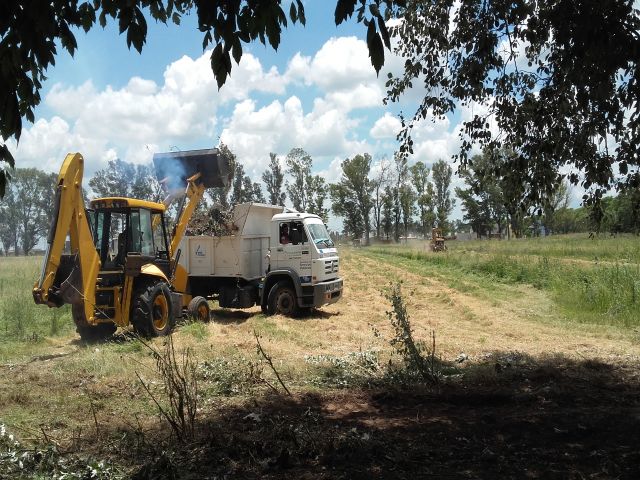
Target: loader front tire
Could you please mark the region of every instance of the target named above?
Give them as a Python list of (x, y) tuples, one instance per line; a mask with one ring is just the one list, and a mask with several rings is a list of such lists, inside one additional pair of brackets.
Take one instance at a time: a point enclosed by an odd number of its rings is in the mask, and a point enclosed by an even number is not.
[(155, 282), (142, 285), (134, 294), (134, 303), (132, 315), (132, 323), (137, 333), (147, 338), (151, 337), (164, 336), (170, 333), (174, 326), (174, 318), (172, 310), (170, 289), (166, 283), (161, 281)]
[(80, 304), (71, 304), (72, 316), (76, 325), (76, 331), (84, 343), (94, 343), (102, 341), (112, 336), (117, 331), (117, 326), (113, 323), (100, 323), (96, 325), (89, 325), (86, 321), (84, 311), (84, 306)]
[(207, 301), (204, 297), (200, 296), (196, 296), (190, 301), (187, 309), (190, 317), (194, 320), (204, 322), (209, 322), (210, 318), (210, 310), (209, 305)]

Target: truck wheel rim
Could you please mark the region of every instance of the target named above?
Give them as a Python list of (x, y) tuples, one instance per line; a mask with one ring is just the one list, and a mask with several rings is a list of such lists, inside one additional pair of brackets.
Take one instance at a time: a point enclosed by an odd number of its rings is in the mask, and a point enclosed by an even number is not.
[(293, 302), (294, 300), (290, 292), (284, 291), (279, 295), (277, 305), (279, 313), (287, 314), (291, 313), (293, 309)]
[(164, 295), (159, 295), (154, 299), (153, 312), (153, 323), (154, 327), (158, 330), (162, 330), (166, 327), (168, 320), (168, 304), (167, 300)]
[(208, 320), (209, 314), (209, 309), (207, 305), (203, 303), (197, 308), (198, 314), (198, 318), (203, 321), (204, 321)]

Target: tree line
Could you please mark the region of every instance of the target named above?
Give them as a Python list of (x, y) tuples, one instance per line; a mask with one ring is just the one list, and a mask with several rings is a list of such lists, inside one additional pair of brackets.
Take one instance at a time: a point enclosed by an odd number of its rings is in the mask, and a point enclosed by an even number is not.
[[(313, 159), (303, 148), (294, 148), (283, 158), (271, 152), (268, 165), (261, 176), (262, 183), (252, 180), (235, 154), (223, 143), (218, 150), (228, 159), (234, 173), (233, 178), (227, 187), (210, 189), (198, 210), (199, 214), (212, 216), (221, 211), (229, 211), (233, 205), (248, 202), (290, 205), (296, 210), (317, 214), (327, 222), (330, 213), (343, 220), (342, 236), (370, 243), (371, 236), (383, 241), (398, 241), (411, 235), (428, 238), (433, 227), (440, 227), (445, 235), (463, 231), (473, 231), (477, 237), (539, 235), (583, 232), (640, 233), (640, 191), (625, 189), (616, 196), (603, 198), (600, 204), (571, 208), (571, 184), (566, 181), (557, 182), (538, 203), (527, 203), (522, 181), (513, 182), (508, 170), (500, 167), (509, 162), (510, 151), (504, 149), (484, 152), (471, 158), (467, 167), (458, 173), (465, 185), (452, 189), (453, 168), (443, 159), (429, 166), (420, 160), (409, 166), (406, 156), (398, 154), (375, 161), (366, 153), (347, 158), (341, 164), (341, 176), (335, 184), (328, 184), (322, 176), (313, 173)], [(47, 234), (52, 214), (56, 175), (33, 168), (18, 168), (0, 204), (0, 245), (4, 253), (29, 254)], [(88, 184), (95, 197), (120, 196), (160, 201), (164, 195), (151, 165), (137, 165), (116, 158), (89, 179)], [(464, 217), (455, 221), (449, 219), (458, 200)]]

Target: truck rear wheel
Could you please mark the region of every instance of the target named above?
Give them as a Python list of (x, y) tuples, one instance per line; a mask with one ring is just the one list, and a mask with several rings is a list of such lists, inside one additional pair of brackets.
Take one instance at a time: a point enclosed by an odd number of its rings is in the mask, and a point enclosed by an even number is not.
[(153, 283), (144, 285), (135, 292), (134, 297), (134, 304), (132, 316), (132, 322), (135, 329), (140, 335), (147, 337), (154, 337), (166, 335), (170, 333), (174, 325), (174, 319), (172, 310), (170, 289), (165, 282), (159, 281)]
[(269, 314), (281, 314), (287, 316), (294, 316), (298, 314), (297, 296), (293, 287), (288, 281), (278, 281), (271, 289), (269, 293), (267, 305)]
[(188, 306), (188, 313), (192, 319), (199, 321), (205, 322), (209, 322), (210, 318), (210, 310), (209, 305), (207, 301), (204, 297), (200, 296), (195, 296), (190, 302)]

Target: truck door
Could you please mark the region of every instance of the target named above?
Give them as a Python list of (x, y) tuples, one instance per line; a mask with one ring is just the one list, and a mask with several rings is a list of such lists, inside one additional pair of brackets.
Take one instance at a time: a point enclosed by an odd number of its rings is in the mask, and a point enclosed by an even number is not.
[(289, 269), (294, 271), (300, 279), (301, 283), (311, 283), (311, 253), (309, 241), (302, 221), (296, 220), (291, 221), (282, 221), (278, 223), (279, 243), (275, 249), (275, 260), (272, 249), (271, 269)]

